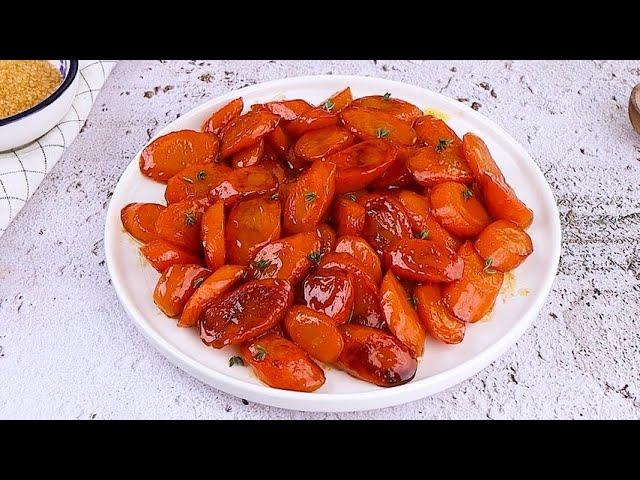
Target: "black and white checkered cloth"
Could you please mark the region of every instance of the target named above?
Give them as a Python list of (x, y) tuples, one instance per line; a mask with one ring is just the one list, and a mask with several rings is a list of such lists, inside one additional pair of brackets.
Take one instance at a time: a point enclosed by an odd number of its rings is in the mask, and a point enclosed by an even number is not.
[(0, 153), (0, 234), (1, 236), (9, 224), (35, 191), (44, 177), (54, 166), (67, 146), (71, 144), (84, 124), (96, 98), (106, 79), (116, 62), (95, 60), (80, 60), (79, 65), (79, 76), (78, 89), (70, 111), (66, 115), (54, 128), (35, 141), (18, 149)]

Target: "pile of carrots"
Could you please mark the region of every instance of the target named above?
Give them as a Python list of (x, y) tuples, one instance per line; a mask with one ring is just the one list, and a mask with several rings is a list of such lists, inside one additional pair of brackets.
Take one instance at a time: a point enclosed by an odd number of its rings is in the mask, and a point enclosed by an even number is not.
[(413, 379), (428, 335), (451, 345), (463, 341), (467, 324), (478, 321), (492, 309), (503, 282), (504, 273), (518, 267), (534, 249), (526, 230), (534, 215), (510, 187), (482, 139), (469, 132), (461, 140), (443, 120), (424, 114), (418, 107), (388, 94), (353, 99), (348, 87), (315, 106), (299, 98), (252, 105), (245, 114), (243, 99), (238, 97), (212, 114), (199, 131), (181, 130), (159, 137), (144, 148), (140, 158), (141, 173), (166, 185), (165, 204), (131, 203), (120, 212), (125, 230), (144, 244), (139, 250), (161, 275), (152, 297), (164, 314), (178, 318), (178, 326), (197, 328), (204, 344), (217, 348), (236, 346), (229, 365), (250, 365), (258, 378), (271, 387), (308, 392), (318, 389), (326, 379), (319, 362), (331, 364), (360, 379), (389, 388)]

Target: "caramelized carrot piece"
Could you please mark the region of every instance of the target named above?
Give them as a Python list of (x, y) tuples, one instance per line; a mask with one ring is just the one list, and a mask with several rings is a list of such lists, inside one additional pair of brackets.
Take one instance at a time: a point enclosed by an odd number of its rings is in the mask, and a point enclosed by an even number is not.
[(341, 353), (343, 346), (343, 342), (341, 334), (333, 320), (326, 315), (307, 307), (298, 305), (290, 308), (287, 313), (284, 320), (284, 325), (289, 336), (293, 341), (297, 345), (307, 352), (310, 356), (320, 361), (330, 363), (335, 362)]
[(414, 288), (413, 295), (416, 300), (418, 313), (420, 319), (430, 336), (447, 344), (457, 344), (463, 341), (466, 328), (466, 324), (454, 316), (443, 303), (440, 286), (437, 284), (422, 284)]
[(326, 223), (323, 223), (318, 225), (316, 229), (316, 233), (319, 239), (320, 243), (320, 247), (319, 252), (321, 256), (329, 252), (333, 251), (336, 244), (337, 238), (336, 232)]
[(387, 271), (380, 286), (380, 295), (381, 307), (385, 317), (387, 326), (393, 335), (412, 351), (413, 357), (420, 357), (423, 353), (426, 334), (413, 307), (409, 301), (407, 292), (391, 271)]
[(232, 170), (227, 165), (215, 163), (191, 166), (182, 170), (168, 180), (165, 192), (165, 198), (168, 204), (176, 203), (184, 200), (201, 198), (207, 196), (210, 190), (218, 185), (231, 174)]
[(209, 305), (200, 320), (200, 337), (204, 343), (215, 348), (221, 348), (227, 345), (235, 345), (250, 341), (265, 333), (280, 322), (293, 300), (292, 284), (284, 280), (266, 279), (246, 283), (231, 292), (224, 295)]
[(384, 139), (400, 145), (413, 145), (417, 138), (416, 134), (411, 126), (389, 114), (381, 111), (362, 107), (348, 107), (339, 114), (345, 126), (353, 133), (364, 140), (371, 139)]
[(265, 139), (268, 145), (272, 147), (276, 156), (276, 158), (281, 157), (286, 155), (288, 151), (291, 146), (291, 141), (282, 126), (279, 124), (273, 131), (265, 135)]
[(445, 246), (455, 251), (460, 247), (461, 242), (450, 234), (435, 219), (430, 212), (431, 208), (429, 198), (411, 191), (403, 190), (397, 193), (397, 197), (407, 212), (414, 234), (418, 238), (432, 240)]
[(350, 318), (353, 310), (354, 302), (354, 283), (351, 274), (340, 270), (320, 268), (314, 273), (308, 275), (303, 284), (303, 298), (306, 305), (313, 310), (324, 314), (331, 318), (335, 324), (339, 324), (346, 323)]
[(219, 149), (219, 142), (216, 135), (188, 130), (182, 130), (169, 133), (157, 138), (144, 148), (140, 156), (139, 165), (141, 173), (159, 182), (166, 182), (172, 177), (188, 166), (205, 164), (214, 162), (217, 158)]
[(239, 200), (272, 194), (276, 192), (278, 188), (278, 182), (270, 170), (261, 165), (255, 165), (253, 166), (235, 169), (225, 178), (216, 185), (210, 189), (208, 196), (212, 200), (216, 200), (221, 199), (225, 201), (225, 205), (231, 205)]
[(260, 138), (256, 143), (232, 155), (231, 162), (234, 168), (241, 168), (251, 166), (257, 164), (262, 158), (264, 151), (264, 139)]
[(325, 380), (324, 372), (308, 355), (304, 350), (292, 342), (274, 333), (269, 333), (247, 344), (242, 346), (240, 352), (245, 363), (251, 366), (254, 373), (264, 383), (274, 388), (305, 392), (311, 392), (316, 390), (324, 384)]
[(291, 99), (293, 100), (274, 101), (265, 103), (264, 105), (270, 112), (279, 116), (284, 120), (287, 121), (295, 120), (297, 117), (314, 107), (304, 100), (298, 99)]
[(324, 218), (333, 200), (335, 189), (335, 174), (336, 170), (333, 164), (322, 162), (314, 162), (287, 190), (283, 202), (283, 225), (286, 232), (297, 233), (314, 229)]
[(211, 115), (203, 124), (201, 128), (202, 132), (212, 133), (218, 135), (225, 126), (240, 115), (244, 107), (243, 98), (236, 98), (225, 105)]
[(482, 139), (471, 133), (467, 133), (463, 138), (463, 148), (465, 157), (483, 193), (488, 210), (494, 218), (509, 220), (525, 230), (533, 221), (533, 213), (518, 197), (506, 181), (502, 173)]
[(280, 202), (262, 197), (243, 201), (236, 203), (228, 216), (225, 230), (227, 258), (229, 262), (240, 265), (248, 265), (257, 251), (270, 242), (280, 238), (281, 226), (280, 222), (281, 212)]
[(367, 96), (356, 99), (351, 104), (352, 107), (364, 107), (382, 111), (393, 116), (399, 120), (412, 125), (413, 121), (422, 115), (422, 111), (414, 105), (403, 100), (391, 97), (389, 94), (381, 95)]
[(362, 238), (358, 236), (346, 235), (339, 238), (335, 248), (335, 253), (346, 253), (352, 256), (360, 264), (363, 269), (373, 280), (377, 284), (382, 280), (382, 272), (380, 259), (371, 246)]
[(464, 266), (463, 260), (452, 250), (440, 244), (430, 240), (412, 239), (401, 239), (392, 243), (385, 251), (384, 258), (386, 266), (401, 278), (420, 282), (424, 281), (437, 282), (448, 282), (462, 278)]
[(225, 263), (226, 250), (225, 247), (225, 233), (224, 200), (218, 200), (206, 210), (202, 217), (201, 226), (201, 239), (204, 250), (206, 263), (209, 268), (213, 270), (217, 269)]
[(450, 150), (460, 157), (464, 156), (462, 149), (462, 141), (454, 131), (442, 120), (430, 115), (426, 115), (415, 120), (413, 127), (421, 143), (435, 148), (439, 146), (442, 149), (446, 148)]
[(371, 245), (378, 254), (381, 256), (385, 248), (395, 240), (412, 237), (411, 225), (407, 214), (403, 207), (396, 199), (389, 196), (377, 195), (364, 202), (364, 206), (366, 213), (365, 225), (363, 231), (363, 236)]
[(224, 159), (250, 146), (256, 142), (262, 137), (275, 129), (281, 117), (266, 111), (251, 111), (238, 117), (227, 125), (222, 133), (220, 152), (221, 158)]
[(338, 123), (338, 115), (337, 115), (326, 110), (322, 107), (315, 107), (299, 116), (284, 127), (286, 133), (292, 137), (297, 138), (306, 132), (335, 125)]
[(464, 271), (462, 277), (444, 286), (442, 293), (444, 303), (457, 318), (466, 322), (475, 322), (481, 319), (492, 309), (503, 282), (504, 274), (487, 265), (474, 248), (472, 242), (466, 241), (458, 251), (458, 255), (464, 262)]
[(305, 133), (299, 138), (294, 147), (296, 156), (303, 158), (308, 161), (317, 160), (330, 155), (343, 149), (354, 143), (355, 139), (351, 133), (337, 125), (325, 128), (313, 130)]
[(257, 279), (274, 278), (288, 280), (293, 284), (297, 284), (308, 272), (314, 265), (321, 246), (320, 238), (314, 231), (297, 234), (274, 241), (264, 246), (257, 252), (249, 266), (247, 277)]
[(332, 113), (336, 114), (340, 112), (345, 108), (350, 105), (353, 99), (350, 87), (346, 87), (345, 89), (338, 91), (333, 94), (326, 100), (318, 106)]
[(417, 368), (417, 361), (412, 355), (408, 348), (391, 335), (378, 329), (352, 324), (347, 324), (339, 327), (343, 337), (344, 345), (342, 352), (335, 365), (355, 377), (382, 387), (394, 387), (408, 382), (414, 378)]
[(215, 271), (199, 285), (187, 301), (178, 322), (178, 326), (185, 327), (191, 327), (196, 325), (201, 315), (207, 307), (241, 280), (246, 270), (243, 266), (235, 265), (223, 265)]
[(433, 187), (430, 192), (430, 200), (433, 214), (439, 223), (452, 234), (463, 238), (476, 237), (490, 223), (490, 219), (482, 204), (473, 195), (470, 189), (461, 183), (453, 182), (444, 182)]
[(186, 303), (197, 288), (199, 284), (205, 280), (211, 273), (211, 271), (199, 265), (193, 264), (176, 264), (170, 266), (163, 272), (158, 281), (154, 290), (153, 296), (155, 304), (169, 317), (174, 317), (180, 315)]
[(443, 148), (428, 146), (421, 148), (411, 157), (407, 160), (407, 166), (414, 178), (420, 185), (427, 186), (431, 186), (448, 181), (454, 181), (464, 183), (468, 183), (472, 181), (474, 177), (467, 163), (463, 157), (453, 152), (450, 146), (441, 147)]
[(380, 140), (370, 140), (356, 144), (326, 157), (325, 161), (335, 164), (337, 168), (336, 187), (338, 194), (363, 189), (382, 175), (394, 162), (397, 154), (397, 148), (387, 142)]
[(489, 266), (502, 272), (510, 271), (520, 265), (533, 251), (533, 245), (531, 239), (528, 234), (515, 224), (507, 220), (497, 220), (485, 228), (478, 238), (475, 243), (476, 250)]
[(172, 265), (179, 264), (204, 264), (203, 260), (197, 254), (162, 239), (156, 239), (140, 247), (140, 251), (156, 270), (161, 273)]
[(151, 241), (157, 238), (155, 224), (159, 215), (167, 207), (153, 203), (130, 203), (121, 210), (121, 221), (126, 231), (136, 239), (141, 242), (146, 243)]
[(158, 237), (166, 240), (176, 245), (196, 252), (200, 251), (202, 247), (200, 239), (201, 220), (205, 210), (209, 207), (210, 203), (208, 199), (187, 200), (175, 203), (170, 205), (160, 213), (156, 221), (156, 230)]
[(361, 233), (364, 226), (365, 217), (366, 213), (364, 207), (346, 197), (340, 197), (334, 202), (333, 213), (333, 219), (336, 226), (338, 235), (358, 235)]
[(414, 177), (407, 167), (407, 159), (417, 151), (418, 146), (400, 146), (398, 150), (396, 158), (390, 166), (383, 172), (381, 176), (372, 182), (369, 187), (376, 189), (391, 189), (404, 188), (415, 185)]

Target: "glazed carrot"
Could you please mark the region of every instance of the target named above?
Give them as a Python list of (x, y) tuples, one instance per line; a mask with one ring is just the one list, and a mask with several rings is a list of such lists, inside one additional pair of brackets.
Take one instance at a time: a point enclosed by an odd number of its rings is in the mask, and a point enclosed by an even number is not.
[(453, 251), (439, 243), (430, 240), (412, 239), (401, 239), (392, 243), (384, 252), (384, 258), (386, 266), (401, 278), (422, 282), (449, 282), (461, 278), (465, 267), (462, 259)]
[(140, 156), (139, 165), (141, 173), (157, 181), (164, 182), (188, 166), (205, 164), (214, 162), (217, 158), (219, 149), (219, 142), (215, 135), (207, 133), (202, 133), (190, 130), (183, 130), (169, 133), (157, 138), (144, 148)]
[(140, 251), (156, 270), (161, 273), (171, 266), (177, 264), (205, 264), (200, 256), (195, 253), (181, 247), (179, 247), (163, 239), (158, 239), (150, 242), (140, 247)]
[(211, 271), (199, 265), (193, 264), (176, 264), (168, 267), (162, 274), (158, 281), (154, 290), (153, 296), (155, 304), (169, 317), (174, 317), (180, 315), (186, 303), (200, 284), (211, 274)]
[(421, 143), (435, 148), (439, 146), (442, 150), (446, 149), (451, 151), (460, 157), (464, 156), (462, 149), (462, 141), (454, 131), (442, 120), (430, 115), (426, 115), (416, 119), (412, 125)]
[(364, 207), (346, 197), (340, 197), (334, 201), (333, 212), (333, 221), (336, 226), (338, 235), (358, 235), (361, 233), (364, 226), (365, 217), (366, 213)]
[(485, 228), (476, 241), (475, 246), (476, 250), (489, 266), (502, 272), (510, 271), (520, 265), (533, 251), (533, 245), (531, 239), (528, 234), (515, 224), (507, 220), (497, 220)]
[(257, 164), (262, 158), (264, 151), (264, 139), (260, 138), (256, 143), (232, 155), (231, 162), (234, 168), (239, 168), (251, 166)]
[(325, 254), (334, 250), (337, 240), (337, 236), (335, 231), (326, 223), (322, 223), (317, 226), (315, 231), (320, 243), (319, 252), (322, 257)]
[(390, 196), (385, 196), (377, 195), (364, 202), (364, 206), (366, 213), (365, 223), (362, 235), (371, 245), (378, 254), (381, 256), (385, 248), (395, 240), (405, 238), (411, 238), (412, 234), (411, 225), (407, 213), (399, 202), (394, 198)]
[(125, 230), (140, 242), (146, 243), (158, 238), (156, 233), (155, 224), (159, 215), (167, 207), (153, 203), (130, 203), (121, 210), (121, 221)]
[(416, 141), (417, 137), (415, 132), (411, 126), (391, 115), (382, 111), (361, 107), (348, 107), (340, 113), (340, 117), (347, 128), (354, 134), (363, 139), (384, 139), (400, 145), (413, 145)]
[(335, 126), (331, 126), (320, 129), (316, 129), (305, 133), (298, 139), (294, 147), (296, 156), (303, 158), (308, 161), (317, 160), (330, 155), (343, 149), (354, 143), (355, 139), (351, 133), (341, 127)]
[(461, 183), (453, 182), (445, 182), (437, 185), (430, 190), (431, 211), (438, 222), (453, 235), (464, 238), (477, 237), (490, 222), (490, 218), (482, 204), (473, 195), (470, 189)]
[(347, 253), (357, 260), (363, 269), (373, 280), (377, 284), (382, 280), (382, 272), (380, 259), (373, 249), (363, 238), (352, 235), (344, 235), (339, 238), (335, 248), (335, 253)]
[(271, 170), (262, 165), (255, 165), (253, 166), (235, 169), (227, 176), (209, 190), (208, 196), (212, 201), (220, 199), (224, 200), (226, 206), (231, 205), (242, 199), (246, 199), (266, 195), (274, 194), (278, 188), (278, 182)]
[(429, 335), (436, 339), (448, 344), (457, 344), (463, 341), (466, 328), (466, 324), (454, 316), (443, 303), (440, 286), (437, 284), (423, 284), (416, 287), (413, 291), (413, 295), (416, 300), (418, 315)]
[(200, 316), (209, 305), (240, 281), (246, 271), (244, 267), (237, 265), (223, 265), (215, 271), (199, 285), (187, 301), (185, 305), (177, 325), (184, 327), (191, 327), (196, 325)]
[(298, 99), (294, 99), (292, 100), (274, 101), (265, 103), (264, 105), (270, 112), (279, 116), (284, 120), (287, 121), (295, 120), (297, 117), (314, 107), (304, 100)]
[(201, 239), (204, 250), (206, 264), (211, 270), (215, 270), (222, 266), (225, 262), (226, 251), (225, 244), (225, 227), (224, 204), (224, 200), (218, 200), (205, 211), (202, 217), (201, 226)]
[(343, 342), (341, 334), (333, 320), (325, 314), (316, 311), (304, 306), (293, 306), (288, 311), (284, 320), (284, 325), (289, 336), (293, 342), (304, 350), (312, 357), (320, 361), (331, 363), (336, 361), (342, 350), (343, 346)]
[(467, 163), (462, 156), (453, 152), (450, 146), (445, 145), (443, 148), (428, 146), (420, 148), (416, 153), (407, 160), (407, 168), (412, 174), (414, 178), (420, 185), (427, 186), (432, 186), (442, 182), (453, 181), (463, 183), (468, 183), (472, 181), (474, 177)]
[(412, 174), (407, 167), (407, 159), (417, 151), (419, 147), (415, 146), (398, 146), (396, 158), (390, 166), (383, 172), (381, 176), (372, 182), (368, 187), (376, 189), (397, 189), (410, 187), (416, 183)]
[(481, 319), (492, 309), (503, 282), (504, 274), (490, 267), (476, 251), (471, 241), (466, 241), (457, 253), (464, 263), (464, 271), (462, 277), (444, 286), (442, 293), (444, 303), (457, 318), (466, 322), (475, 322)]
[(202, 199), (186, 200), (171, 204), (160, 213), (156, 221), (156, 230), (158, 237), (166, 240), (178, 246), (193, 251), (198, 252), (203, 248), (200, 239), (200, 235), (202, 216), (211, 203), (206, 197)]
[(206, 197), (211, 189), (217, 186), (231, 174), (232, 170), (227, 165), (216, 163), (210, 163), (210, 164), (190, 166), (182, 170), (168, 180), (165, 192), (165, 198), (168, 204), (176, 203), (185, 200)]
[(221, 135), (220, 156), (224, 159), (250, 146), (256, 142), (262, 137), (275, 129), (281, 117), (266, 111), (251, 111), (238, 117), (229, 123), (224, 129)]
[(387, 94), (362, 97), (355, 100), (351, 103), (351, 107), (364, 107), (382, 111), (393, 116), (399, 120), (412, 125), (413, 121), (422, 115), (422, 111), (414, 105), (401, 99), (393, 98), (388, 92)]
[(202, 132), (212, 133), (218, 135), (225, 126), (240, 115), (244, 107), (243, 98), (236, 98), (225, 105), (211, 115), (203, 124), (201, 128)]
[(350, 273), (335, 269), (320, 268), (313, 273), (309, 274), (305, 280), (303, 286), (303, 298), (306, 305), (313, 310), (326, 315), (336, 324), (346, 323), (350, 318), (353, 310), (355, 293), (354, 292), (354, 281)]

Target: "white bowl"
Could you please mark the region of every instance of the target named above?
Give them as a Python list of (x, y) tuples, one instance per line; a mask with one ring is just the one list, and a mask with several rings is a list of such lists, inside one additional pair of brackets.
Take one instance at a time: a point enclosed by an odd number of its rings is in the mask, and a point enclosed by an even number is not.
[(62, 83), (54, 92), (41, 102), (22, 112), (0, 120), (0, 152), (17, 148), (39, 138), (55, 126), (66, 114), (70, 109), (77, 90), (78, 80), (78, 60), (51, 60), (49, 62), (58, 68), (62, 75)]
[(313, 394), (274, 389), (262, 384), (251, 372), (250, 368), (229, 367), (229, 357), (235, 354), (233, 347), (217, 350), (204, 346), (195, 329), (183, 329), (159, 311), (152, 300), (152, 293), (159, 274), (139, 255), (137, 242), (123, 230), (120, 219), (120, 209), (130, 202), (164, 202), (164, 185), (151, 180), (141, 174), (138, 165), (139, 152), (132, 160), (119, 181), (110, 203), (105, 226), (105, 255), (113, 286), (125, 310), (137, 326), (166, 357), (189, 373), (216, 388), (248, 400), (284, 408), (308, 411), (356, 411), (391, 406), (433, 394), (464, 380), (488, 365), (515, 343), (537, 315), (551, 287), (557, 268), (560, 250), (560, 227), (558, 211), (550, 188), (540, 170), (522, 146), (494, 123), (461, 103), (425, 89), (394, 81), (366, 77), (333, 75), (289, 78), (246, 87), (210, 100), (177, 119), (157, 133), (156, 137), (178, 129), (198, 129), (209, 114), (233, 98), (242, 96), (246, 106), (276, 98), (303, 98), (313, 103), (321, 101), (337, 90), (350, 86), (355, 97), (387, 92), (422, 107), (443, 112), (452, 128), (460, 135), (471, 130), (485, 140), (510, 183), (535, 214), (535, 220), (528, 231), (533, 240), (535, 251), (515, 272), (517, 285), (502, 293), (488, 319), (468, 326), (466, 337), (460, 345), (448, 345), (429, 339), (414, 380), (402, 386), (386, 389), (358, 380), (334, 368), (326, 367), (326, 384)]

